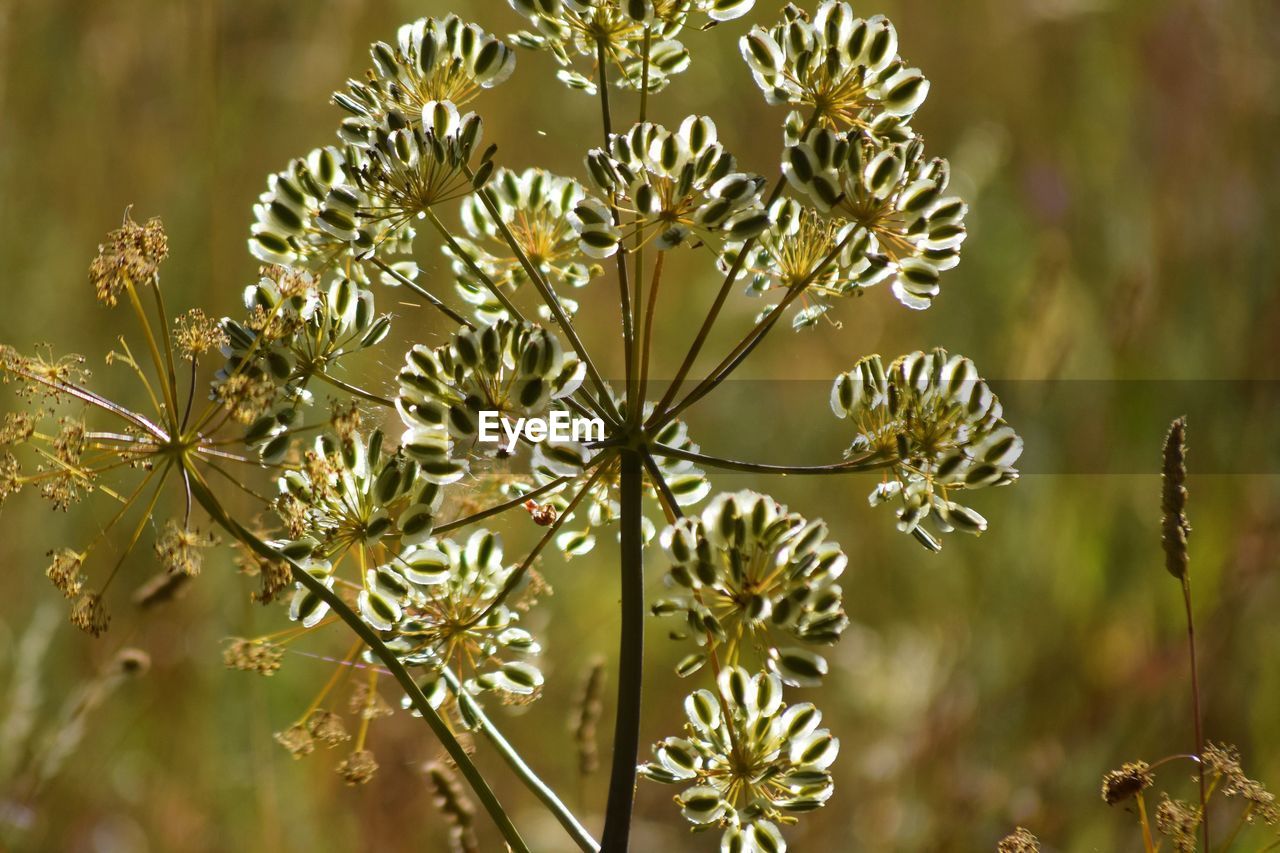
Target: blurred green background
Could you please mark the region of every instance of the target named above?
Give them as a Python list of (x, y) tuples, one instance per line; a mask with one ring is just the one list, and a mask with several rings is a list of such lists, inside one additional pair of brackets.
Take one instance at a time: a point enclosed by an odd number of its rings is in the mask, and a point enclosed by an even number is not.
[[(827, 410), (825, 383), (864, 354), (942, 345), (971, 356), (1008, 405), (1029, 446), (1023, 481), (978, 500), (993, 529), (980, 540), (952, 536), (936, 556), (894, 531), (891, 510), (866, 507), (867, 480), (715, 477), (717, 487), (765, 489), (803, 513), (825, 517), (852, 558), (844, 589), (855, 625), (833, 655), (833, 676), (812, 697), (842, 742), (835, 799), (787, 833), (794, 850), (982, 851), (1021, 822), (1055, 851), (1140, 850), (1133, 818), (1098, 799), (1100, 774), (1128, 759), (1191, 749), (1180, 592), (1162, 568), (1158, 527), (1158, 450), (1169, 419), (1190, 410), (1192, 558), (1209, 737), (1239, 744), (1252, 774), (1280, 784), (1280, 575), (1280, 468), (1275, 462), (1280, 347), (1280, 149), (1280, 7), (1268, 0), (975, 0), (963, 4), (882, 0), (856, 9), (894, 18), (904, 56), (932, 79), (932, 95), (913, 124), (955, 168), (955, 187), (971, 204), (969, 243), (929, 313), (907, 312), (882, 289), (837, 310), (842, 327), (773, 335), (742, 374), (769, 384), (735, 383), (688, 418), (702, 447), (780, 463), (833, 461), (848, 440)], [(97, 361), (130, 321), (95, 304), (84, 275), (97, 243), (132, 203), (135, 217), (162, 216), (173, 248), (163, 272), (170, 307), (239, 314), (239, 293), (257, 267), (244, 248), (252, 205), (269, 172), (331, 138), (339, 115), (327, 96), (367, 66), (366, 46), (416, 16), (454, 11), (502, 34), (521, 22), (500, 0), (0, 0), (0, 339), (28, 351), (36, 341), (89, 355), (100, 388), (130, 388), (127, 378)], [(128, 591), (152, 572), (148, 540), (113, 592), (113, 630), (96, 642), (64, 624), (61, 598), (42, 576), (47, 549), (85, 539), (104, 509), (90, 504), (56, 515), (25, 494), (0, 514), (0, 719), (43, 719), (20, 749), (37, 749), (65, 703), (125, 645), (148, 651), (152, 671), (118, 690), (90, 717), (83, 742), (44, 791), (0, 790), (6, 819), (28, 827), (13, 836), (34, 850), (446, 850), (420, 767), (438, 753), (424, 726), (403, 716), (375, 725), (371, 742), (383, 769), (367, 788), (349, 790), (332, 771), (338, 752), (294, 761), (270, 739), (307, 705), (330, 667), (295, 654), (270, 681), (222, 668), (223, 638), (280, 629), (285, 615), (247, 602), (252, 586), (221, 553), (179, 601), (142, 615), (129, 607)], [(598, 829), (606, 778), (579, 779), (567, 712), (591, 658), (615, 653), (614, 567), (607, 546), (586, 558), (543, 567), (557, 593), (530, 616), (545, 645), (546, 696), (532, 707), (495, 716), (537, 769)], [(583, 148), (599, 139), (597, 102), (557, 84), (549, 57), (522, 53), (513, 80), (475, 102), (502, 163), (580, 176)], [(707, 112), (746, 168), (775, 173), (783, 112), (765, 106), (736, 52), (741, 21), (686, 37), (695, 65), (651, 106), (659, 122)], [(657, 338), (658, 375), (670, 375), (718, 284), (710, 270), (690, 263), (667, 277)], [(683, 651), (651, 624), (644, 743), (676, 731), (684, 686), (669, 671)], [(712, 850), (714, 838), (690, 836), (663, 786), (640, 784), (636, 850)], [(479, 758), (536, 850), (567, 850), (565, 838), (482, 745)], [(401, 317), (381, 370), (388, 380), (407, 340), (439, 341), (442, 328), (420, 310), (379, 297)], [(589, 315), (609, 318), (584, 332), (597, 351), (616, 347), (609, 281), (583, 292)], [(759, 304), (735, 296), (708, 351), (717, 354), (747, 327)], [(437, 245), (424, 236), (416, 248), (429, 280), (447, 286)], [(1161, 777), (1175, 793), (1190, 796), (1189, 772), (1178, 768)], [(346, 649), (336, 631), (307, 649), (322, 656)], [(777, 0), (759, 0), (752, 21), (776, 20)], [(606, 701), (600, 744), (606, 764), (613, 703)], [(41, 619), (57, 626), (37, 662)], [(482, 850), (499, 846), (480, 815)], [(636, 108), (619, 96), (616, 122)]]

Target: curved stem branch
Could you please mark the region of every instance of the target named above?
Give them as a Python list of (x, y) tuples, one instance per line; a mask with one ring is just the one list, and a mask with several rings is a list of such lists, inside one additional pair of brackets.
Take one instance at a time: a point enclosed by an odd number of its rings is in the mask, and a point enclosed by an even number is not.
[(828, 475), (866, 472), (889, 467), (896, 463), (895, 459), (869, 455), (834, 464), (811, 466), (797, 466), (775, 465), (734, 460), (681, 449), (659, 444), (652, 444), (652, 452), (657, 455), (678, 458), (715, 468), (753, 473), (788, 475)]
[(601, 848), (590, 833), (555, 793), (528, 765), (487, 715), (479, 704), (462, 685), (456, 675), (447, 667), (442, 669), (442, 676), (461, 706), (464, 719), (474, 722), (474, 727), (482, 732), (514, 773), (526, 786), (548, 809), (580, 848), (587, 853), (596, 853)]
[(496, 825), (508, 845), (519, 853), (530, 853), (528, 847), (480, 772), (441, 716), (430, 704), (421, 689), (398, 658), (386, 646), (375, 631), (336, 593), (314, 577), (295, 561), (255, 535), (226, 513), (198, 474), (192, 472), (192, 487), (198, 501), (227, 532), (255, 552), (268, 559), (281, 561), (289, 565), (293, 579), (325, 602), (331, 609), (374, 653), (402, 687), (414, 708), (429, 725)]
[(393, 278), (398, 282), (412, 291), (455, 322), (474, 330), (474, 324), (465, 317), (449, 307), (437, 297), (415, 282), (402, 274), (377, 257), (372, 257), (372, 261), (380, 270)]

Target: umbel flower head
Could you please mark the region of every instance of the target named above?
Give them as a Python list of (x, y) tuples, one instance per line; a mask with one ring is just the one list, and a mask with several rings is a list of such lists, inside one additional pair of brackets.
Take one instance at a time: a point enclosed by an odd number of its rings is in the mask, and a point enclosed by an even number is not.
[[(357, 602), (364, 621), (385, 634), (389, 646), (406, 664), (436, 670), (445, 665), (457, 673), (471, 673), (465, 684), (471, 692), (496, 691), (516, 697), (532, 697), (544, 681), (540, 672), (525, 660), (541, 651), (530, 633), (516, 625), (519, 613), (506, 602), (519, 578), (514, 567), (504, 565), (501, 537), (487, 530), (478, 530), (462, 545), (450, 539), (432, 540), (406, 549), (382, 565), (368, 570)], [(442, 699), (444, 687), (439, 686), (433, 698)]]
[[(655, 92), (665, 88), (671, 76), (681, 72), (689, 66), (689, 53), (675, 37), (683, 27), (693, 0), (659, 0), (655, 3), (629, 0), (509, 0), (511, 7), (529, 21), (530, 29), (511, 34), (511, 40), (521, 47), (549, 52), (561, 67), (556, 75), (565, 85), (595, 95), (599, 74), (612, 74), (618, 86), (639, 90), (647, 80), (644, 57), (646, 25), (649, 33), (648, 91)], [(602, 54), (613, 68), (600, 69), (597, 62)], [(574, 66), (580, 61), (585, 61), (585, 73)]]
[(280, 497), (276, 503), (296, 547), (306, 544), (311, 556), (335, 562), (350, 548), (373, 547), (396, 536), (405, 545), (424, 542), (431, 532), (441, 496), (438, 487), (421, 479), (417, 463), (400, 452), (386, 452), (382, 431), (375, 430), (366, 438), (358, 434), (344, 438), (328, 435), (317, 438), (313, 449), (306, 452), (301, 468), (287, 471), (279, 478)]
[(665, 739), (654, 745), (655, 760), (640, 767), (641, 774), (660, 783), (690, 785), (675, 798), (685, 817), (698, 828), (722, 828), (722, 851), (786, 851), (786, 844), (777, 825), (794, 821), (793, 815), (822, 807), (834, 790), (829, 768), (838, 754), (839, 741), (821, 727), (821, 713), (809, 702), (786, 707), (782, 700), (782, 683), (776, 674), (751, 674), (739, 667), (727, 667), (717, 679), (718, 695), (699, 689), (685, 699), (685, 736)]
[(871, 505), (898, 502), (898, 529), (911, 534), (933, 551), (941, 544), (923, 525), (927, 522), (940, 534), (957, 529), (977, 535), (987, 529), (986, 518), (953, 500), (957, 492), (1010, 484), (1019, 476), (1014, 464), (1022, 452), (1023, 441), (1004, 420), (1002, 406), (969, 359), (937, 349), (927, 353), (919, 351), (897, 358), (886, 371), (878, 355), (868, 356), (835, 380), (830, 403), (837, 417), (849, 419), (856, 435), (846, 454), (884, 462), (888, 467), (884, 481), (871, 492)]
[(321, 278), (334, 271), (368, 280), (363, 262), (376, 244), (388, 253), (407, 251), (413, 233), (410, 228), (391, 229), (385, 223), (371, 222), (355, 223), (344, 211), (368, 206), (371, 202), (355, 186), (357, 165), (355, 151), (327, 147), (313, 150), (307, 157), (293, 159), (285, 169), (268, 177), (268, 187), (254, 207), (255, 218), (248, 243), (251, 254), (265, 263), (307, 271)]
[(115, 306), (119, 295), (129, 287), (149, 286), (158, 273), (159, 266), (168, 255), (168, 240), (160, 220), (154, 217), (141, 226), (133, 222), (127, 210), (121, 227), (109, 233), (107, 241), (98, 247), (98, 253), (90, 265), (89, 276), (98, 300), (109, 306)]
[[(520, 258), (516, 257), (499, 228), (498, 220), (505, 224), (527, 258), (551, 285), (563, 284), (580, 289), (601, 272), (600, 267), (582, 255), (578, 235), (567, 219), (587, 193), (580, 183), (533, 167), (522, 172), (498, 169), (487, 186), (498, 212), (497, 221), (477, 194), (466, 197), (461, 206), (461, 221), (469, 237), (455, 240), (465, 259), (446, 245), (445, 250), (451, 259), (459, 295), (475, 307), (476, 317), (485, 324), (509, 315), (483, 282), (475, 275), (472, 265), (481, 270), (499, 287), (514, 291), (529, 278)], [(567, 311), (573, 313), (577, 306), (562, 298)]]
[(949, 183), (950, 167), (944, 158), (925, 159), (922, 139), (882, 146), (858, 130), (840, 134), (819, 128), (784, 153), (783, 170), (792, 186), (807, 195), (817, 208), (837, 221), (856, 227), (850, 244), (861, 258), (858, 284), (865, 287), (890, 279), (895, 296), (908, 308), (927, 309), (938, 292), (940, 273), (958, 265), (960, 248), (967, 234), (963, 223), (968, 207), (959, 197), (943, 195)]
[(243, 322), (224, 317), (220, 328), (226, 339), (222, 349), (226, 361), (213, 380), (214, 394), (237, 408), (239, 421), (248, 424), (246, 443), (261, 447), (266, 458), (277, 462), (287, 448), (287, 441), (279, 438), (298, 412), (298, 405), (312, 401), (310, 387), (353, 353), (371, 348), (383, 340), (390, 330), (390, 317), (376, 313), (372, 290), (347, 277), (335, 278), (325, 287), (308, 273), (266, 266), (258, 282), (244, 289), (244, 302), (249, 314)]
[(897, 54), (898, 38), (892, 23), (880, 14), (865, 20), (854, 15), (851, 5), (843, 0), (823, 0), (813, 19), (791, 3), (784, 8), (782, 20), (770, 30), (757, 26), (740, 40), (741, 51), (768, 103), (809, 107), (818, 126), (840, 129), (853, 128), (874, 137), (900, 141), (911, 137), (908, 122), (927, 97), (929, 84), (918, 69), (906, 67)]
[(468, 103), (480, 90), (491, 88), (505, 81), (514, 70), (515, 55), (503, 42), (474, 24), (470, 24), (451, 14), (443, 18), (423, 18), (398, 28), (395, 46), (376, 41), (371, 48), (373, 64), (364, 81), (348, 80), (348, 91), (333, 94), (334, 102), (351, 115), (341, 125), (340, 136), (350, 142), (367, 144), (376, 128), (385, 126), (395, 113), (404, 121), (418, 121), (429, 104), (436, 102)]
[[(462, 453), (453, 454), (453, 440), (459, 440), (470, 450), (479, 433), (481, 411), (494, 411), (506, 416), (519, 417), (545, 413), (554, 402), (574, 392), (585, 374), (585, 366), (575, 356), (566, 353), (556, 336), (536, 324), (505, 319), (480, 330), (461, 329), (449, 344), (432, 349), (418, 344), (407, 354), (406, 365), (398, 375), (400, 390), (396, 405), (407, 428), (403, 441), (408, 453), (422, 463), (424, 476), (435, 483), (455, 482), (467, 469)], [(498, 452), (501, 445), (475, 445), (476, 449)]]
[[(672, 564), (665, 582), (679, 594), (654, 604), (654, 613), (683, 615), (689, 634), (702, 645), (723, 646), (719, 659), (735, 665), (746, 651), (759, 657), (790, 686), (816, 686), (827, 672), (826, 660), (809, 650), (775, 645), (775, 634), (806, 644), (834, 644), (848, 624), (838, 580), (848, 560), (837, 544), (826, 540), (827, 529), (823, 521), (810, 522), (765, 495), (749, 491), (717, 495), (698, 518), (684, 517), (662, 532), (661, 543)], [(684, 676), (703, 667), (712, 648), (683, 660), (678, 668)]]
[[(696, 240), (717, 246), (724, 241), (743, 240), (758, 234), (767, 224), (767, 214), (759, 197), (765, 182), (762, 177), (737, 171), (736, 159), (718, 142), (715, 123), (706, 116), (688, 116), (675, 133), (650, 122), (638, 124), (625, 133), (612, 135), (607, 149), (593, 149), (587, 156), (588, 171), (594, 185), (636, 217), (637, 236), (644, 241), (652, 239), (659, 250), (669, 250)], [(578, 205), (572, 222), (582, 238), (582, 251), (597, 258), (614, 255), (625, 236), (613, 224), (611, 213), (598, 199), (588, 198)]]
[(327, 196), (323, 214), (333, 234), (358, 241), (362, 223), (383, 223), (394, 231), (413, 220), (424, 217), (435, 206), (465, 197), (490, 169), (486, 153), (476, 165), (474, 173), (467, 174), (483, 134), (482, 120), (473, 112), (462, 115), (454, 104), (447, 101), (432, 101), (423, 107), (420, 126), (393, 112), (383, 123), (371, 129), (365, 142), (364, 160), (354, 174), (358, 189), (337, 188)]
[[(744, 267), (751, 278), (746, 289), (749, 296), (760, 296), (776, 288), (785, 291), (803, 287), (802, 305), (793, 317), (792, 326), (797, 329), (813, 326), (831, 309), (833, 299), (862, 293), (863, 282), (875, 267), (848, 237), (857, 225), (828, 218), (792, 199), (777, 200), (769, 211), (769, 225), (750, 246)], [(719, 261), (721, 269), (728, 272), (747, 243), (730, 245)]]

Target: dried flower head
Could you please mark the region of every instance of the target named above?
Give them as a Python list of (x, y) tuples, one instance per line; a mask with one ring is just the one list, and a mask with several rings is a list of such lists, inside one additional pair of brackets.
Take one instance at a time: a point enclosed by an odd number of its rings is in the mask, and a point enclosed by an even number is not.
[(830, 403), (837, 416), (851, 420), (856, 436), (846, 455), (884, 464), (890, 472), (869, 498), (873, 506), (890, 501), (900, 502), (898, 529), (910, 533), (931, 550), (939, 550), (940, 542), (921, 525), (927, 520), (941, 534), (957, 529), (978, 535), (987, 529), (983, 516), (953, 499), (957, 492), (1006, 485), (1019, 476), (1014, 464), (1022, 452), (1022, 440), (1004, 420), (1002, 406), (969, 359), (937, 349), (898, 357), (886, 372), (878, 355), (864, 358), (849, 372), (836, 378)]
[(233, 638), (223, 652), (223, 661), (227, 667), (243, 671), (254, 672), (266, 676), (272, 675), (280, 668), (285, 650), (277, 645), (265, 640), (253, 640), (242, 638)]
[(155, 551), (163, 567), (172, 574), (181, 574), (193, 577), (201, 573), (204, 558), (202, 551), (218, 544), (217, 538), (187, 527), (169, 519), (155, 545)]
[(1103, 800), (1109, 805), (1114, 805), (1134, 797), (1153, 784), (1153, 778), (1148, 764), (1144, 761), (1124, 763), (1121, 768), (1109, 772), (1103, 777), (1101, 795)]
[(352, 738), (347, 731), (342, 719), (338, 714), (322, 709), (317, 709), (308, 717), (305, 724), (310, 735), (317, 741), (331, 748)]
[(367, 784), (372, 779), (379, 767), (372, 752), (366, 749), (360, 749), (353, 752), (337, 766), (336, 770), (343, 778), (346, 784), (352, 786)]
[(1029, 830), (1019, 826), (1016, 831), (1000, 841), (997, 848), (997, 853), (1040, 853), (1040, 845), (1038, 840)]
[(60, 592), (68, 599), (73, 599), (80, 595), (83, 584), (83, 578), (81, 571), (85, 558), (85, 554), (64, 548), (48, 551), (47, 555), (53, 559), (46, 571), (46, 575)]
[(151, 284), (157, 276), (159, 265), (168, 256), (168, 243), (161, 221), (157, 218), (150, 219), (143, 225), (135, 224), (127, 209), (121, 227), (109, 233), (106, 242), (99, 245), (97, 255), (90, 264), (89, 277), (99, 301), (109, 306), (115, 306), (121, 293), (129, 288)]
[(223, 330), (219, 321), (207, 316), (201, 309), (195, 308), (180, 316), (177, 320), (174, 332), (174, 341), (179, 351), (188, 359), (193, 359), (210, 351), (221, 349), (229, 343), (229, 338)]
[(110, 616), (102, 602), (101, 597), (98, 593), (87, 593), (81, 595), (75, 602), (71, 609), (70, 620), (73, 625), (96, 638), (106, 632), (110, 622)]
[(1180, 853), (1193, 853), (1196, 849), (1196, 834), (1201, 822), (1201, 817), (1199, 807), (1180, 800), (1173, 800), (1166, 794), (1162, 793), (1160, 802), (1155, 812), (1155, 824), (1158, 831), (1169, 840), (1174, 850)]
[(289, 752), (294, 759), (299, 759), (313, 752), (315, 747), (315, 740), (305, 726), (301, 724), (295, 724), (289, 728), (275, 734), (275, 740)]

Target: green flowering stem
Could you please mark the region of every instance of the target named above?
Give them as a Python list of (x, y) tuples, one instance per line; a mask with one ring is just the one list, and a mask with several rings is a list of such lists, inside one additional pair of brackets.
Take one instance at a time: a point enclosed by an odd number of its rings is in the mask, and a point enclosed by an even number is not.
[[(157, 274), (153, 279), (151, 289), (155, 300), (160, 329), (160, 334), (164, 347), (168, 386), (170, 391), (170, 398), (177, 402), (178, 394), (176, 372), (176, 362), (174, 356), (172, 337), (168, 320), (168, 315)], [(171, 416), (176, 430), (180, 429), (176, 407)]]
[[(503, 587), (493, 601), (478, 614), (463, 625), (463, 629), (468, 629), (485, 620), (493, 611), (504, 603), (519, 585), (541, 552), (551, 541), (606, 469), (600, 463), (609, 458), (610, 454), (606, 453), (598, 456), (591, 464), (597, 466), (595, 470), (539, 540), (517, 568), (508, 578)], [(528, 500), (527, 495), (521, 500)]]
[[(657, 417), (672, 404), (681, 385), (686, 378), (702, 348), (745, 264), (747, 257), (758, 237), (751, 237), (745, 242), (727, 273), (714, 302), (670, 385), (654, 411)], [(779, 177), (764, 207), (768, 211), (781, 196), (787, 183)], [(820, 115), (816, 110), (809, 118), (800, 134), (802, 140), (817, 124)]]
[(394, 409), (395, 401), (391, 399), (363, 389), (335, 377), (322, 370), (317, 370), (312, 375), (329, 384), (352, 395), (373, 403)]
[(814, 268), (806, 277), (791, 287), (781, 301), (763, 318), (756, 325), (718, 366), (681, 401), (664, 413), (656, 413), (650, 424), (652, 429), (657, 429), (719, 385), (745, 360), (777, 323), (787, 309), (836, 259), (858, 232), (853, 228)]
[(621, 514), (621, 614), (617, 705), (609, 789), (601, 849), (614, 853), (624, 853), (628, 850), (637, 768), (642, 693), (645, 604), (644, 593), (642, 515), (642, 462), (640, 452), (624, 449), (621, 453), (620, 490)]
[(530, 850), (480, 772), (439, 713), (432, 707), (416, 682), (396, 656), (386, 646), (375, 631), (336, 593), (322, 583), (291, 558), (258, 537), (226, 513), (197, 472), (191, 469), (192, 488), (197, 500), (228, 533), (263, 557), (289, 564), (293, 579), (327, 604), (334, 612), (374, 653), (402, 687), (414, 708), (429, 725), (492, 819), (512, 850), (526, 853)]
[[(658, 294), (662, 276), (666, 252), (659, 251), (656, 258), (642, 328), (642, 353), (640, 359), (640, 374), (637, 400), (642, 401), (646, 398), (649, 376), (652, 342), (653, 326)], [(641, 414), (642, 405), (635, 405), (632, 415), (638, 423)], [(643, 250), (638, 248), (637, 269), (637, 279), (640, 273), (640, 261), (643, 256)]]
[(839, 463), (814, 466), (792, 466), (774, 465), (733, 460), (690, 451), (654, 443), (651, 448), (656, 455), (682, 459), (711, 467), (744, 472), (786, 475), (825, 475), (867, 472), (889, 467), (896, 464), (898, 460), (871, 454)]
[(511, 315), (513, 319), (525, 322), (526, 318), (502, 288), (487, 273), (482, 270), (471, 256), (463, 250), (447, 227), (439, 219), (431, 209), (425, 211), (429, 220), (444, 239), (451, 250), (481, 281), (486, 287)]
[[(625, 386), (627, 390), (627, 403), (629, 408), (635, 408), (634, 396), (636, 320), (634, 311), (625, 252), (620, 250), (616, 254), (617, 274), (619, 289), (619, 300), (624, 349)], [(597, 55), (597, 87), (600, 102), (604, 149), (608, 150), (612, 129), (612, 122), (608, 88), (607, 47), (604, 38), (599, 38), (596, 43)], [(621, 227), (621, 215), (611, 194), (608, 200), (614, 226)]]
[(474, 728), (479, 728), (515, 774), (555, 817), (581, 850), (591, 853), (599, 852), (600, 846), (573, 813), (528, 765), (487, 715), (471, 694), (463, 687), (455, 673), (446, 667), (441, 669), (441, 675), (461, 706), (464, 719), (474, 721)]
[(140, 323), (157, 373), (157, 377), (162, 383), (162, 392), (168, 412), (168, 420), (175, 424), (178, 417), (178, 407), (175, 390), (166, 380), (166, 365), (157, 345), (154, 334), (134, 285), (126, 276), (124, 279), (131, 306)]
[(470, 329), (475, 330), (474, 324), (462, 315), (450, 308), (438, 298), (407, 277), (402, 274), (375, 256), (369, 258), (381, 271), (395, 279), (397, 282), (411, 290), (454, 321)]
[(570, 476), (564, 476), (551, 481), (541, 486), (507, 501), (436, 527), (432, 530), (434, 535), (439, 535), (473, 524), (490, 517), (523, 505), (527, 501), (546, 493), (550, 492), (575, 479)]
[[(554, 290), (538, 268), (533, 264), (503, 218), (490, 190), (486, 187), (480, 187), (477, 194), (506, 241), (575, 351), (586, 367), (589, 376), (598, 393), (606, 412), (617, 420), (618, 414), (612, 403), (608, 389)], [(469, 166), (463, 166), (464, 173), (474, 183), (475, 175)], [(511, 305), (514, 316), (520, 316)]]

